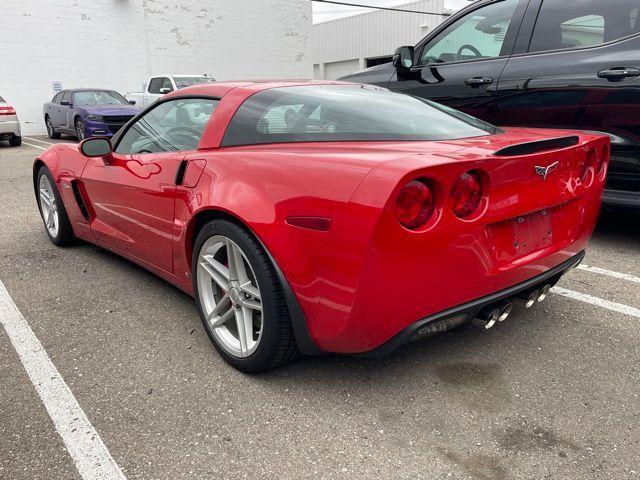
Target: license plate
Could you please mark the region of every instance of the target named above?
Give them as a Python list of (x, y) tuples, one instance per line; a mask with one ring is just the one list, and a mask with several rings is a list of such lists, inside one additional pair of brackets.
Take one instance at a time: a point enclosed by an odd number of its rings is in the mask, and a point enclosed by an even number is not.
[(496, 253), (500, 263), (509, 262), (550, 246), (553, 242), (552, 211), (545, 209), (533, 213), (521, 216), (490, 226), (491, 235)]

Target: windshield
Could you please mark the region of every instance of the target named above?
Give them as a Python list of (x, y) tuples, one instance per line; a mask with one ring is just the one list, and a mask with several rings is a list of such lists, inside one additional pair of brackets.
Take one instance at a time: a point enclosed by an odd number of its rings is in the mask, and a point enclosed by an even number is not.
[(193, 77), (174, 77), (175, 82), (178, 89), (179, 89), (199, 84), (212, 83), (216, 80), (210, 77), (198, 76)]
[(429, 101), (371, 86), (358, 86), (315, 85), (277, 88), (262, 91), (248, 98), (237, 111), (229, 125), (222, 142), (223, 146), (289, 142), (340, 141), (407, 141), (444, 140), (483, 136), (500, 132), (497, 128), (473, 117)]
[(128, 101), (118, 93), (113, 91), (84, 91), (74, 93), (74, 103), (78, 106), (101, 105), (115, 105), (128, 104)]

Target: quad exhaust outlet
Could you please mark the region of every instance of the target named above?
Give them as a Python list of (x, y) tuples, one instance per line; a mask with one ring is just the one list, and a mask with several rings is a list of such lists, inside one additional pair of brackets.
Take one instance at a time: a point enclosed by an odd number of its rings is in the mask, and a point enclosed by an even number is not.
[(475, 326), (484, 330), (490, 330), (496, 323), (505, 321), (511, 314), (516, 303), (527, 309), (531, 308), (538, 302), (542, 302), (547, 298), (552, 287), (552, 284), (546, 284), (539, 289), (533, 289), (522, 292), (512, 299), (488, 306), (482, 309), (471, 322)]

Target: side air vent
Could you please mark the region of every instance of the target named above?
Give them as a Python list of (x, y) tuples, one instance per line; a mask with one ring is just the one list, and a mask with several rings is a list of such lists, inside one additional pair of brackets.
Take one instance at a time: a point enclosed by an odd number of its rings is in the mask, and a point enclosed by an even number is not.
[(88, 221), (90, 220), (90, 216), (87, 208), (79, 188), (77, 180), (73, 180), (71, 183), (74, 196), (78, 206), (85, 220)]
[(576, 145), (579, 143), (579, 136), (568, 136), (544, 140), (524, 143), (510, 146), (497, 151), (494, 155), (497, 156), (511, 156), (526, 155), (564, 148)]

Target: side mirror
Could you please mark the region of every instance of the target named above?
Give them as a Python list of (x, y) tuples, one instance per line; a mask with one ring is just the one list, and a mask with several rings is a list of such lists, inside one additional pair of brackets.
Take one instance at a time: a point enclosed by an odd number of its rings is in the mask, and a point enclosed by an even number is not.
[(404, 46), (398, 48), (395, 52), (393, 56), (392, 63), (396, 70), (403, 72), (409, 72), (414, 65), (413, 57), (414, 57), (414, 46)]
[(110, 156), (112, 152), (112, 146), (110, 140), (106, 138), (100, 137), (94, 137), (92, 138), (88, 138), (82, 141), (79, 145), (79, 150), (84, 156), (92, 158)]
[(72, 105), (71, 102), (67, 101), (61, 101), (60, 104), (64, 106), (70, 106)]
[(136, 100), (128, 100), (128, 103), (132, 105), (136, 105)]
[(167, 94), (171, 92), (172, 90), (171, 88), (163, 87), (165, 88), (160, 88), (160, 90), (159, 90), (161, 94)]

